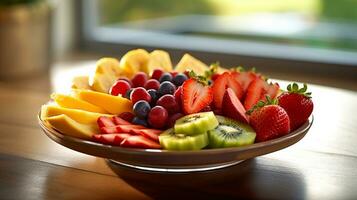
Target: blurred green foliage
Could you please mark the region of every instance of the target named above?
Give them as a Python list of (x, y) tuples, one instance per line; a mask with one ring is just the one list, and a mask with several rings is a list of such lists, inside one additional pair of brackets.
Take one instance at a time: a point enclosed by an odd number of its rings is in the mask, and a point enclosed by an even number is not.
[(98, 0), (100, 14), (100, 24), (108, 24), (120, 22), (163, 17), (172, 16), (192, 14), (217, 15), (236, 15), (261, 12), (293, 12), (304, 13), (317, 19), (357, 21), (357, 0), (267, 0), (184, 0)]
[(29, 4), (41, 1), (43, 0), (0, 0), (0, 6), (8, 6), (22, 4)]

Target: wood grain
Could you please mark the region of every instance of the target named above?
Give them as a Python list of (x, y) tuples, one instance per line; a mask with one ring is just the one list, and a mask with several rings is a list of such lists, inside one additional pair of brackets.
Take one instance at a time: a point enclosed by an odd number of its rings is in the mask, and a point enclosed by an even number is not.
[(30, 160), (8, 155), (0, 154), (0, 193), (2, 199), (31, 199), (35, 200), (42, 199), (149, 199), (149, 198), (120, 179), (114, 176), (108, 176), (90, 172), (63, 167), (37, 161)]

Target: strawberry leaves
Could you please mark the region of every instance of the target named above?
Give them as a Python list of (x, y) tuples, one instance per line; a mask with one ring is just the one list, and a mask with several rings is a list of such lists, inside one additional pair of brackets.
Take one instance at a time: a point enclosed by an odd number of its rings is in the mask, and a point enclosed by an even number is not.
[(290, 93), (295, 93), (300, 94), (308, 98), (312, 98), (311, 95), (313, 93), (309, 92), (305, 92), (307, 91), (307, 85), (308, 84), (304, 83), (302, 88), (299, 88), (298, 84), (296, 83), (292, 83), (294, 84), (289, 84), (287, 87), (287, 91)]

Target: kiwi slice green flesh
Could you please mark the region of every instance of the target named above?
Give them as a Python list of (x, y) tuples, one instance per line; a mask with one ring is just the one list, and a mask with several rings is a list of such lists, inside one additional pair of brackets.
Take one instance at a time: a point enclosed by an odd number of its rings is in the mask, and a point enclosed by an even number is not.
[(176, 134), (191, 135), (193, 135), (206, 132), (217, 127), (219, 123), (215, 116), (213, 112), (200, 112), (202, 113), (198, 113), (187, 115), (177, 120), (174, 126), (174, 130)]
[(221, 116), (216, 116), (217, 120), (219, 121), (219, 125), (214, 129), (208, 131), (209, 143), (209, 147), (212, 148), (216, 148), (237, 147), (247, 145), (254, 143), (254, 142), (256, 135), (255, 131), (247, 124), (242, 123), (229, 118), (228, 118)]
[(200, 133), (195, 135), (191, 135), (175, 134), (174, 129), (171, 128), (163, 132), (159, 137), (160, 144), (164, 149), (171, 150), (185, 151), (186, 150), (199, 150), (203, 148), (208, 145), (208, 137), (207, 132)]

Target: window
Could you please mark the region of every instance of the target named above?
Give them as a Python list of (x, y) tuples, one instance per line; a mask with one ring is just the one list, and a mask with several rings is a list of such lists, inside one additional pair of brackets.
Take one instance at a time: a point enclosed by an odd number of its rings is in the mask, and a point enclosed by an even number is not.
[(81, 2), (83, 31), (86, 42), (93, 42), (105, 44), (122, 44), (198, 51), (203, 52), (218, 52), (230, 54), (287, 59), (348, 65), (357, 65), (357, 1), (351, 0), (246, 0), (173, 0), (169, 1), (159, 0), (89, 0)]

